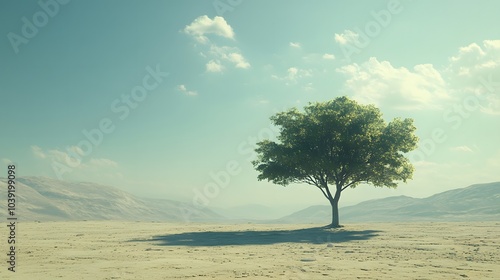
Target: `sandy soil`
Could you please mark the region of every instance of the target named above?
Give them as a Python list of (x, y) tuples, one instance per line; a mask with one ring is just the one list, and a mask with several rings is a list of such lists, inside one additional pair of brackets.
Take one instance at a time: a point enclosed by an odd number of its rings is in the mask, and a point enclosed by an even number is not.
[[(0, 279), (191, 279), (233, 279), (237, 278), (260, 279), (500, 279), (500, 222), (466, 223), (350, 224), (335, 230), (322, 228), (317, 225), (265, 225), (245, 224), (241, 225), (179, 224), (139, 222), (23, 222), (18, 225), (17, 243), (18, 247), (17, 272), (13, 273), (7, 271), (7, 263), (2, 261), (3, 267), (0, 271)], [(5, 226), (0, 233), (7, 237)], [(7, 253), (7, 241), (2, 247)]]

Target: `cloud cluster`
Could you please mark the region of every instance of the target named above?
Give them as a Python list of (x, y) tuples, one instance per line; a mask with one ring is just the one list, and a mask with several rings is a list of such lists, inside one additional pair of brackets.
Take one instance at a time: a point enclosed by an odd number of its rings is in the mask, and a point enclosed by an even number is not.
[(344, 32), (339, 34), (335, 33), (334, 38), (334, 39), (337, 43), (341, 45), (345, 45), (354, 43), (358, 42), (359, 38), (359, 34), (356, 33), (350, 30), (345, 30)]
[(90, 166), (107, 167), (117, 167), (119, 164), (112, 160), (104, 158), (90, 158), (85, 162), (82, 160), (85, 155), (84, 151), (78, 146), (71, 146), (66, 148), (66, 151), (63, 151), (56, 149), (44, 151), (41, 147), (35, 145), (31, 146), (31, 147), (31, 151), (35, 157), (46, 160), (58, 162), (69, 166), (75, 168), (85, 168)]
[(453, 90), (458, 94), (474, 96), (483, 101), (480, 110), (481, 112), (494, 115), (500, 115), (500, 40), (484, 40), (481, 44), (473, 43), (459, 49), (458, 53), (449, 59), (449, 64), (446, 70)]
[(212, 45), (207, 53), (209, 57), (213, 58), (206, 64), (206, 72), (222, 72), (226, 68), (223, 63), (230, 63), (233, 67), (242, 69), (246, 69), (250, 68), (250, 65), (237, 48), (225, 46), (219, 47), (215, 45)]
[(423, 64), (417, 65), (412, 69), (408, 69), (404, 67), (397, 68), (393, 66), (387, 61), (378, 61), (374, 56), (365, 63), (360, 65), (356, 63), (351, 64), (337, 69), (337, 71), (346, 75), (345, 90), (353, 95), (354, 98), (361, 102), (374, 104), (387, 103), (398, 109), (407, 110), (418, 109), (441, 108), (442, 100), (450, 100), (450, 95), (446, 88), (446, 84), (441, 75), (431, 64)]
[(336, 57), (332, 54), (326, 53), (322, 56), (323, 59), (328, 60), (334, 60), (335, 58)]
[(85, 179), (86, 177), (113, 176), (117, 178), (122, 176), (120, 172), (118, 172), (118, 163), (110, 159), (104, 158), (89, 158), (81, 148), (77, 146), (72, 146), (68, 147), (64, 150), (55, 149), (49, 150), (44, 150), (38, 146), (34, 145), (30, 147), (33, 156), (45, 162), (47, 166), (50, 166), (55, 175), (61, 179), (68, 177), (75, 179), (76, 178), (80, 178)]
[(221, 64), (219, 60), (213, 60), (213, 59), (206, 63), (206, 72), (221, 72), (224, 70), (224, 66)]
[(301, 79), (307, 77), (312, 77), (312, 70), (308, 69), (302, 69), (295, 67), (291, 67), (287, 69), (287, 71), (286, 75), (282, 76), (272, 75), (272, 78), (279, 80), (283, 80), (286, 81), (286, 85), (295, 84)]
[(471, 153), (474, 151), (469, 147), (464, 145), (462, 146), (451, 147), (450, 150), (456, 152), (467, 153)]
[(188, 96), (196, 96), (199, 94), (196, 91), (188, 90), (184, 84), (180, 84), (182, 85), (178, 85), (177, 88), (180, 92)]
[(243, 56), (239, 53), (235, 52), (231, 52), (228, 56), (228, 60), (233, 63), (234, 63), (235, 67), (238, 68), (246, 69), (250, 67), (250, 65)]
[(312, 76), (312, 72), (311, 70), (307, 70), (301, 69), (295, 67), (291, 67), (287, 69), (287, 74), (286, 78), (290, 81), (296, 82), (298, 78), (308, 77)]
[[(353, 96), (357, 100), (362, 102), (387, 105), (397, 109), (408, 110), (431, 109), (441, 109), (452, 101), (459, 103), (466, 98), (475, 97), (479, 100), (484, 100), (480, 110), (485, 113), (492, 114), (500, 114), (500, 40), (484, 40), (481, 45), (474, 43), (459, 49), (457, 53), (449, 58), (449, 64), (437, 70), (432, 64), (419, 64), (410, 69), (403, 67), (394, 67), (389, 61), (381, 61), (373, 57), (361, 64), (354, 63), (338, 68), (337, 72), (343, 73), (347, 77), (344, 87), (345, 93)], [(342, 42), (354, 36), (339, 36), (338, 40)]]
[(89, 164), (93, 166), (102, 167), (117, 167), (118, 165), (116, 162), (109, 159), (103, 158), (92, 158), (89, 160)]
[(284, 81), (285, 85), (288, 86), (300, 87), (304, 92), (310, 92), (315, 90), (313, 83), (309, 81), (312, 76), (313, 78), (313, 71), (310, 69), (303, 69), (296, 67), (289, 67), (287, 70), (285, 75), (281, 76), (275, 75), (271, 75), (272, 78), (276, 80)]
[(212, 34), (230, 39), (234, 39), (234, 32), (231, 26), (226, 22), (224, 18), (219, 16), (215, 16), (214, 19), (210, 19), (206, 14), (195, 19), (192, 23), (188, 25), (184, 28), (184, 32), (194, 37), (199, 43), (205, 44), (209, 42), (209, 39), (205, 36), (208, 34)]
[(196, 41), (206, 45), (210, 43), (209, 47), (205, 46), (203, 51), (200, 52), (200, 55), (208, 60), (205, 65), (206, 72), (213, 73), (222, 72), (231, 66), (240, 69), (246, 69), (250, 68), (250, 64), (242, 54), (240, 50), (236, 47), (224, 46), (220, 46), (208, 39), (207, 34), (213, 34), (217, 36), (232, 39), (234, 40), (235, 33), (230, 25), (225, 21), (223, 17), (217, 16), (212, 19), (205, 15), (199, 17), (183, 29), (185, 33), (193, 37)]
[(473, 43), (465, 47), (460, 48), (457, 54), (449, 59), (450, 62), (449, 69), (455, 76), (461, 79), (468, 79), (479, 75), (488, 74), (493, 70), (498, 70), (500, 66), (500, 40), (483, 40), (483, 46)]

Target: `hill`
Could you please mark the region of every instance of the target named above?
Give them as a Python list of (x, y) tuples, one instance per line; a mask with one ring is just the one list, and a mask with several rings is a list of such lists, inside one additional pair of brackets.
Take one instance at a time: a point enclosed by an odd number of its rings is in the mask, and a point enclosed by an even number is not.
[[(478, 184), (463, 188), (446, 191), (426, 198), (415, 198), (404, 196), (397, 196), (366, 201), (353, 206), (343, 207), (339, 209), (341, 222), (381, 222), (404, 221), (500, 221), (500, 182), (495, 182), (486, 184)], [(331, 216), (331, 207), (328, 205), (319, 205), (309, 207), (274, 221), (280, 223), (329, 223)]]
[[(199, 209), (190, 204), (164, 199), (150, 199), (140, 198), (114, 187), (85, 182), (70, 182), (55, 180), (43, 177), (21, 177), (16, 179), (17, 210), (16, 214), (19, 220), (23, 221), (36, 220), (48, 221), (67, 220), (126, 220), (149, 221), (172, 221), (172, 222), (217, 220), (221, 218), (219, 215), (207, 209)], [(0, 189), (6, 189), (6, 178), (0, 178)], [(2, 199), (1, 204), (2, 209), (6, 209), (6, 199)], [(6, 217), (6, 211), (0, 211), (0, 218)]]

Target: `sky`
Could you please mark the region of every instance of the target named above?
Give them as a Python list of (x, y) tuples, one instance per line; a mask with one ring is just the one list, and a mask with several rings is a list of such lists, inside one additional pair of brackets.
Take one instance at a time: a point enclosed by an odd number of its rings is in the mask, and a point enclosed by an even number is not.
[(446, 190), (500, 180), (500, 22), (498, 1), (283, 1), (246, 0), (172, 1), (95, 1), (41, 0), (41, 1), (0, 1), (0, 109), (0, 163), (6, 175), (7, 165), (15, 163), (19, 176), (41, 176), (70, 181), (87, 181), (114, 186), (139, 196), (180, 200), (202, 207), (226, 207), (254, 204), (297, 210), (312, 205), (329, 203), (314, 186), (296, 184), (285, 187), (259, 180), (251, 162), (256, 142), (277, 137), (277, 132), (268, 118), (279, 111), (345, 96), (379, 107), (387, 121), (397, 117), (414, 119), (420, 141), (418, 150), (407, 155), (415, 166), (414, 178), (395, 189), (386, 189), (363, 185), (342, 192), (341, 206), (351, 205), (365, 200), (398, 195), (426, 197)]

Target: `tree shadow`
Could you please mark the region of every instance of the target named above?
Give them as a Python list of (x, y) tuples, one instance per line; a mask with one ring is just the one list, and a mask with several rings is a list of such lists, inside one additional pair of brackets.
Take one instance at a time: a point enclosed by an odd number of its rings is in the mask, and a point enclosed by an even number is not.
[(176, 234), (158, 235), (148, 239), (138, 239), (128, 240), (131, 242), (150, 242), (156, 245), (167, 246), (219, 246), (242, 245), (265, 245), (281, 243), (310, 243), (314, 244), (333, 243), (338, 243), (359, 240), (367, 240), (377, 236), (380, 231), (374, 230), (368, 230), (356, 231), (340, 229), (333, 229), (325, 227), (315, 227), (311, 228), (292, 230), (247, 231), (218, 231), (196, 232), (188, 232)]

